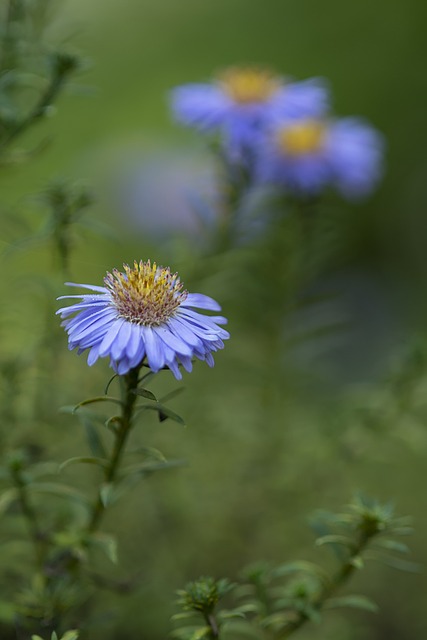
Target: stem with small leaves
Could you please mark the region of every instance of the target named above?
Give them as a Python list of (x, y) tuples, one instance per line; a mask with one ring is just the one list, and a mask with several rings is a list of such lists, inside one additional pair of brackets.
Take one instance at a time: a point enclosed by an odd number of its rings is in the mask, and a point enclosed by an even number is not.
[(204, 616), (207, 625), (210, 629), (210, 640), (216, 640), (218, 639), (220, 634), (219, 631), (219, 627), (217, 622), (213, 613), (207, 614), (207, 612)]
[[(372, 537), (374, 537), (378, 531), (374, 529), (370, 530), (366, 530), (362, 529), (350, 555), (332, 578), (329, 584), (325, 585), (321, 591), (311, 604), (315, 610), (320, 611), (326, 602), (351, 576), (358, 567), (358, 562), (362, 553)], [(307, 622), (311, 619), (302, 611), (297, 613), (297, 617), (288, 623), (286, 627), (279, 635), (280, 640), (284, 640), (290, 636)]]
[(5, 137), (0, 144), (0, 153), (4, 152), (15, 140), (40, 119), (45, 116), (48, 108), (54, 103), (62, 89), (69, 75), (77, 69), (78, 65), (77, 59), (71, 56), (56, 54), (53, 60), (53, 65), (51, 77), (49, 83), (37, 102), (28, 115), (15, 125), (12, 129), (8, 131)]
[(21, 468), (19, 464), (13, 464), (10, 471), (12, 480), (17, 491), (18, 497), (18, 502), (23, 516), (27, 524), (30, 539), (32, 540), (35, 552), (36, 563), (39, 568), (43, 568), (45, 552), (42, 533), (39, 524), (37, 514), (30, 501), (27, 490), (27, 484), (23, 477)]
[[(140, 366), (130, 370), (126, 375), (122, 377), (123, 384), (122, 391), (123, 396), (121, 405), (122, 409), (120, 418), (117, 421), (118, 426), (115, 432), (115, 442), (108, 465), (105, 471), (105, 475), (104, 480), (106, 484), (113, 484), (116, 478), (117, 474), (128, 437), (132, 426), (134, 410), (134, 406), (137, 399), (136, 390), (138, 385), (138, 381)], [(105, 506), (100, 493), (97, 499), (93, 506), (91, 515), (87, 529), (88, 533), (93, 533), (99, 525), (105, 511)]]

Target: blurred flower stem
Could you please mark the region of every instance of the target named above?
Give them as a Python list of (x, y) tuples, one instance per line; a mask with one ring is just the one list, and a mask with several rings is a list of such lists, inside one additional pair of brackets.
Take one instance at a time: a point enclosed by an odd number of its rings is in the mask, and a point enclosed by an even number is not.
[(25, 479), (23, 471), (24, 460), (21, 453), (18, 452), (10, 458), (9, 469), (11, 479), (17, 494), (17, 500), (22, 514), (26, 522), (30, 540), (32, 541), (34, 549), (36, 564), (39, 569), (43, 568), (45, 553), (45, 547), (43, 537), (36, 510), (32, 506), (28, 493), (27, 488), (28, 483)]
[(50, 108), (53, 104), (62, 90), (69, 76), (79, 68), (80, 62), (76, 56), (70, 54), (59, 52), (55, 52), (50, 58), (50, 78), (46, 87), (36, 103), (28, 114), (15, 122), (6, 130), (3, 140), (0, 141), (0, 154), (4, 152), (14, 141), (39, 120), (48, 114)]
[(60, 177), (50, 182), (40, 196), (41, 203), (48, 208), (49, 213), (42, 231), (43, 235), (52, 239), (55, 271), (59, 267), (62, 277), (66, 280), (71, 277), (70, 270), (71, 252), (73, 248), (75, 239), (75, 227), (80, 221), (87, 209), (93, 205), (95, 200), (92, 192), (87, 186)]
[(217, 150), (216, 154), (218, 161), (218, 174), (219, 188), (221, 197), (220, 214), (218, 224), (216, 242), (213, 243), (213, 249), (215, 254), (219, 254), (224, 253), (233, 248), (234, 242), (234, 232), (236, 224), (236, 218), (243, 199), (250, 185), (249, 176), (242, 166), (231, 163), (222, 151)]
[[(320, 612), (325, 604), (335, 593), (341, 586), (347, 582), (355, 571), (363, 567), (363, 561), (361, 556), (372, 538), (381, 531), (380, 522), (366, 519), (362, 525), (358, 537), (348, 555), (336, 573), (313, 600), (310, 604), (312, 610)], [(305, 611), (297, 611), (295, 620), (290, 620), (279, 635), (281, 640), (288, 638), (301, 627), (312, 619)]]
[[(128, 437), (132, 427), (135, 403), (138, 397), (135, 390), (138, 388), (140, 366), (131, 369), (126, 375), (120, 377), (122, 393), (121, 406), (121, 416), (116, 417), (110, 424), (114, 431), (115, 441), (108, 464), (105, 470), (104, 483), (103, 487), (112, 488), (114, 484)], [(106, 509), (106, 501), (103, 495), (102, 491), (100, 491), (97, 499), (93, 506), (87, 529), (89, 533), (93, 533), (98, 527)]]

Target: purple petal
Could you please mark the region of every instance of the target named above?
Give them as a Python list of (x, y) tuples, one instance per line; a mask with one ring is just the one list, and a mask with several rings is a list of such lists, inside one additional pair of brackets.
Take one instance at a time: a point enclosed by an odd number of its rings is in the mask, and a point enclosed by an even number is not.
[(176, 360), (170, 362), (168, 362), (168, 366), (172, 372), (174, 376), (177, 380), (181, 380), (182, 379), (182, 375), (179, 369), (178, 364)]
[(135, 324), (129, 323), (131, 333), (126, 347), (126, 354), (129, 359), (132, 360), (138, 352), (139, 349), (142, 342), (141, 334), (141, 330), (140, 326)]
[(169, 319), (168, 326), (172, 329), (174, 334), (179, 336), (188, 344), (192, 347), (198, 347), (201, 343), (200, 339), (195, 334), (192, 330), (187, 324), (180, 320), (178, 316), (174, 316), (176, 317)]
[(110, 349), (121, 327), (125, 320), (121, 319), (117, 319), (112, 325), (107, 332), (101, 343), (99, 353), (101, 357), (105, 357), (106, 355), (110, 353)]
[(165, 358), (164, 351), (162, 347), (162, 342), (158, 336), (156, 335), (151, 327), (144, 327), (143, 333), (147, 357), (150, 368), (154, 371), (160, 370), (165, 365)]
[(141, 364), (146, 354), (144, 342), (140, 334), (139, 337), (139, 343), (137, 352), (136, 352), (132, 358), (129, 357), (129, 361), (130, 365), (131, 368), (135, 367)]
[(71, 340), (76, 341), (81, 339), (87, 336), (91, 333), (111, 323), (115, 318), (115, 313), (106, 313), (94, 319), (93, 316), (81, 325), (78, 326), (69, 331), (69, 336)]
[(165, 344), (171, 349), (175, 352), (190, 356), (192, 354), (192, 350), (190, 346), (175, 333), (169, 330), (167, 326), (161, 326), (154, 328), (155, 333), (157, 333)]
[(108, 291), (106, 287), (103, 287), (94, 285), (80, 284), (68, 282), (64, 283), (68, 286), (82, 288), (107, 294), (108, 294)]
[(128, 358), (124, 357), (120, 360), (120, 361), (116, 363), (116, 370), (119, 375), (124, 375), (129, 372), (129, 371), (132, 367)]
[(229, 111), (233, 106), (233, 102), (219, 87), (209, 84), (188, 84), (174, 89), (171, 93), (171, 100), (172, 110), (175, 117), (181, 123), (199, 128), (202, 130), (210, 130), (221, 126), (227, 116)]
[(125, 357), (126, 348), (131, 334), (131, 330), (130, 323), (125, 320), (121, 325), (114, 340), (111, 345), (109, 352), (112, 358), (117, 361), (124, 357)]
[(88, 365), (91, 366), (96, 362), (99, 357), (99, 344), (94, 346), (93, 346), (89, 352), (87, 360)]
[(192, 307), (214, 311), (220, 311), (221, 309), (220, 305), (212, 298), (203, 294), (195, 293), (188, 293), (186, 300), (179, 306), (184, 307)]
[(191, 358), (190, 358), (186, 356), (180, 355), (179, 358), (184, 368), (187, 372), (191, 372), (193, 367), (192, 363)]

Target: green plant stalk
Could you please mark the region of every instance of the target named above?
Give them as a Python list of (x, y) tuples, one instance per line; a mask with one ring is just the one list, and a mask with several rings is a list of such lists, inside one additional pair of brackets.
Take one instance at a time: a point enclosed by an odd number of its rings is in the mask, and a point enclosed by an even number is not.
[(39, 526), (37, 514), (30, 502), (25, 482), (22, 476), (20, 469), (14, 467), (11, 471), (11, 477), (18, 494), (18, 500), (22, 514), (27, 524), (30, 539), (32, 540), (34, 548), (37, 566), (42, 570), (43, 568), (45, 556), (45, 547), (43, 539), (43, 535)]
[(4, 151), (13, 143), (15, 139), (21, 135), (37, 121), (45, 115), (47, 108), (53, 104), (61, 91), (70, 72), (67, 68), (63, 70), (55, 70), (52, 75), (51, 79), (45, 91), (40, 97), (38, 101), (30, 113), (17, 124), (6, 136), (0, 145), (0, 153)]
[[(104, 482), (111, 485), (115, 481), (127, 440), (132, 427), (134, 408), (137, 397), (135, 391), (138, 385), (139, 367), (130, 370), (123, 378), (124, 383), (122, 407), (122, 411), (118, 428), (115, 434), (116, 438), (109, 463), (105, 472)], [(92, 512), (87, 529), (87, 533), (93, 533), (98, 527), (105, 511), (105, 506), (100, 493), (93, 507)]]
[(69, 278), (70, 251), (71, 245), (69, 233), (71, 225), (71, 221), (67, 220), (63, 220), (60, 226), (57, 227), (54, 232), (54, 251), (58, 258), (60, 270), (64, 278)]
[(204, 613), (204, 618), (207, 625), (210, 629), (210, 639), (212, 640), (216, 640), (220, 637), (220, 632), (218, 624), (213, 613)]
[(234, 240), (233, 235), (233, 223), (248, 187), (247, 177), (242, 170), (234, 169), (234, 176), (233, 173), (233, 167), (229, 164), (221, 152), (218, 156), (218, 168), (219, 190), (222, 197), (221, 208), (219, 214), (217, 230), (212, 247), (214, 255), (220, 255), (232, 249)]
[[(310, 603), (313, 608), (320, 611), (326, 602), (352, 575), (357, 567), (357, 560), (369, 542), (371, 538), (375, 536), (377, 532), (376, 530), (368, 531), (362, 530), (351, 554), (347, 560), (340, 568), (331, 580), (329, 584), (324, 587), (316, 598)], [(298, 612), (298, 617), (294, 620), (289, 622), (287, 626), (279, 635), (280, 640), (284, 640), (290, 636), (307, 622), (311, 619), (302, 612)]]

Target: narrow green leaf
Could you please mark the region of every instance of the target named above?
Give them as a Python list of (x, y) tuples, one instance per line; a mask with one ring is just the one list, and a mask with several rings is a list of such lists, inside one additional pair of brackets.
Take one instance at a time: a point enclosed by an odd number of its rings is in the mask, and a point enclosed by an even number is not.
[(107, 484), (102, 485), (100, 489), (100, 497), (104, 508), (106, 508), (111, 505), (114, 501), (114, 489), (115, 489), (114, 485), (110, 483), (105, 483)]
[(231, 610), (229, 611), (223, 610), (218, 613), (218, 619), (222, 621), (238, 618), (245, 618), (245, 614), (243, 612), (236, 610)]
[(50, 483), (46, 482), (42, 483), (32, 483), (27, 486), (28, 490), (37, 493), (47, 493), (77, 502), (89, 508), (90, 503), (87, 497), (79, 491), (72, 487), (57, 483)]
[(99, 547), (103, 551), (113, 564), (118, 564), (117, 547), (117, 541), (113, 536), (106, 534), (97, 532), (99, 533), (92, 534), (90, 538), (90, 543), (93, 545)]
[(10, 488), (3, 492), (0, 498), (0, 515), (4, 514), (12, 503), (16, 500), (18, 496), (18, 492), (16, 488)]
[(154, 401), (157, 402), (157, 399), (155, 395), (150, 391), (144, 388), (138, 388), (134, 390), (135, 394)]
[(108, 467), (109, 462), (105, 459), (96, 457), (92, 457), (78, 456), (80, 457), (75, 457), (68, 459), (62, 463), (59, 467), (59, 473), (69, 466), (72, 465), (81, 463), (86, 464), (98, 465), (104, 468)]
[(267, 616), (262, 619), (262, 626), (267, 628), (271, 628), (278, 631), (283, 628), (289, 620), (288, 614), (283, 612), (278, 612)]
[(401, 553), (408, 554), (410, 551), (409, 547), (405, 544), (394, 540), (388, 539), (384, 539), (378, 538), (375, 542), (375, 546), (392, 551), (400, 552)]
[(314, 542), (318, 546), (322, 546), (326, 544), (337, 544), (345, 546), (351, 549), (354, 547), (354, 541), (346, 536), (341, 535), (329, 534), (331, 535), (326, 535), (319, 538)]
[(201, 640), (204, 638), (210, 638), (211, 636), (211, 630), (209, 626), (204, 626), (206, 627), (201, 627), (195, 630), (193, 634), (191, 635), (190, 640)]
[(235, 608), (233, 611), (237, 613), (245, 615), (247, 613), (257, 613), (258, 611), (258, 606), (254, 603), (248, 603)]
[(387, 556), (383, 555), (377, 559), (379, 559), (384, 563), (393, 568), (403, 571), (413, 573), (420, 573), (422, 569), (420, 565), (416, 563), (405, 560), (392, 556)]
[(63, 406), (59, 409), (60, 414), (61, 413), (76, 415), (80, 421), (82, 417), (86, 417), (94, 423), (103, 425), (108, 417), (84, 408), (79, 408), (77, 412), (75, 410), (75, 405), (67, 405)]
[(105, 397), (108, 393), (109, 388), (111, 384), (114, 380), (114, 379), (118, 377), (118, 374), (114, 374), (110, 379), (107, 384), (104, 391), (104, 393)]
[(66, 405), (62, 406), (58, 409), (59, 413), (70, 414), (74, 414), (75, 412), (75, 405)]
[(350, 560), (350, 564), (356, 568), (356, 569), (360, 570), (364, 568), (364, 562), (361, 556), (355, 556)]
[(62, 637), (61, 640), (78, 640), (79, 634), (80, 633), (76, 630), (69, 630), (71, 631), (67, 631)]
[(170, 419), (184, 426), (186, 425), (182, 417), (177, 414), (170, 409), (166, 406), (160, 403), (156, 403), (155, 405), (144, 405), (143, 409), (149, 410), (153, 410), (157, 412), (161, 422), (167, 419)]
[(127, 455), (136, 455), (140, 454), (149, 458), (160, 461), (166, 462), (166, 458), (163, 453), (159, 450), (155, 448), (149, 447), (140, 447), (132, 451), (127, 452)]
[(179, 638), (184, 640), (200, 640), (205, 637), (205, 638), (209, 638), (211, 631), (210, 627), (207, 626), (203, 627), (193, 625), (193, 626), (182, 627), (174, 630), (169, 634), (173, 637)]
[(166, 394), (159, 399), (159, 402), (164, 403), (165, 403), (169, 401), (182, 393), (185, 389), (185, 387), (179, 387)]
[(120, 427), (122, 423), (122, 419), (121, 416), (119, 416), (115, 415), (107, 419), (105, 423), (105, 426), (114, 433), (118, 433), (117, 432)]
[(335, 598), (331, 598), (326, 601), (324, 605), (324, 609), (342, 608), (340, 607), (350, 608), (354, 608), (366, 610), (374, 613), (378, 611), (378, 607), (375, 602), (365, 596), (361, 595), (348, 595)]
[(73, 413), (77, 412), (79, 408), (90, 404), (102, 402), (111, 402), (122, 406), (123, 404), (121, 400), (117, 398), (109, 396), (103, 395), (105, 396), (99, 396), (85, 400), (81, 402), (74, 406)]
[(412, 535), (414, 532), (414, 528), (410, 526), (399, 526), (395, 527), (392, 527), (390, 532), (395, 535), (403, 535), (401, 536)]
[(192, 611), (187, 611), (179, 613), (178, 613), (171, 616), (171, 620), (174, 621), (184, 620), (195, 617), (196, 616), (196, 612)]
[(123, 477), (134, 474), (139, 474), (143, 475), (152, 473), (156, 471), (185, 465), (185, 461), (179, 460), (172, 460), (174, 461), (158, 462), (145, 462), (139, 463), (126, 467), (121, 470), (121, 477)]
[(280, 565), (272, 571), (272, 574), (277, 577), (281, 577), (295, 573), (303, 573), (314, 576), (326, 584), (330, 584), (330, 577), (323, 568), (313, 563), (306, 561), (294, 561), (296, 562), (291, 562)]

